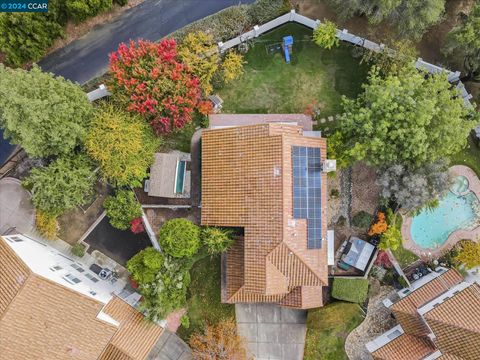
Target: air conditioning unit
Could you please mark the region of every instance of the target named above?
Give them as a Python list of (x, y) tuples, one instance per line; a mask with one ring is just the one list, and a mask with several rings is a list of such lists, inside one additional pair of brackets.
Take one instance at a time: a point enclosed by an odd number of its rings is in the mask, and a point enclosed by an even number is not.
[(336, 171), (336, 160), (330, 160), (328, 159), (324, 161), (322, 165), (322, 171), (325, 172), (329, 172)]

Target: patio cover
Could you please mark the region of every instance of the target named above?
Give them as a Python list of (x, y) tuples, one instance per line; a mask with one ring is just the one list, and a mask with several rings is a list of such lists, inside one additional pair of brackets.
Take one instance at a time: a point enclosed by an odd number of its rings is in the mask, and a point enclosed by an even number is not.
[(374, 250), (374, 246), (371, 244), (363, 240), (353, 236), (350, 240), (351, 246), (349, 251), (343, 259), (344, 262), (362, 271), (364, 271), (372, 254)]
[(150, 181), (148, 195), (150, 196), (170, 198), (181, 197), (189, 197), (190, 193), (190, 171), (186, 171), (184, 194), (177, 194), (174, 192), (175, 186), (177, 163), (179, 161), (190, 161), (190, 154), (179, 152), (173, 152), (171, 153), (156, 153), (154, 163), (151, 167), (150, 172)]
[(327, 241), (328, 245), (327, 256), (327, 265), (333, 265), (335, 264), (334, 253), (334, 230), (327, 230)]

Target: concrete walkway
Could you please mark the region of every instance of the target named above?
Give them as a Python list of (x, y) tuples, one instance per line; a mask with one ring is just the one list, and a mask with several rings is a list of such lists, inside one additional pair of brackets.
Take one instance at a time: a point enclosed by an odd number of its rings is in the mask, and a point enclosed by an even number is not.
[(193, 359), (192, 356), (191, 351), (187, 344), (175, 334), (167, 330), (165, 330), (162, 334), (159, 340), (147, 358), (147, 360), (189, 360)]
[(299, 360), (303, 359), (304, 346), (306, 333), (306, 324), (307, 312), (304, 310), (290, 309), (271, 304), (262, 304), (235, 304), (237, 327), (239, 333), (246, 341), (248, 350), (253, 357), (258, 360)]
[(34, 228), (35, 216), (35, 212), (31, 202), (31, 195), (22, 187), (21, 182), (17, 179), (9, 177), (0, 180), (0, 236), (6, 232), (11, 228), (16, 228), (16, 232), (28, 234), (31, 233)]

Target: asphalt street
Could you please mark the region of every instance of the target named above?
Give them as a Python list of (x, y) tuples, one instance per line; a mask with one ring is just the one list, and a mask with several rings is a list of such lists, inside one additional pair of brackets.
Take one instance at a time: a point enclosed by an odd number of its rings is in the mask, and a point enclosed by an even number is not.
[(42, 59), (39, 64), (43, 70), (51, 72), (82, 84), (104, 73), (108, 66), (108, 55), (117, 49), (119, 43), (139, 39), (145, 39), (155, 41), (172, 32), (190, 23), (219, 11), (227, 7), (241, 3), (251, 3), (255, 0), (147, 0), (141, 4), (128, 10), (111, 22), (99, 25), (83, 37), (56, 51)]

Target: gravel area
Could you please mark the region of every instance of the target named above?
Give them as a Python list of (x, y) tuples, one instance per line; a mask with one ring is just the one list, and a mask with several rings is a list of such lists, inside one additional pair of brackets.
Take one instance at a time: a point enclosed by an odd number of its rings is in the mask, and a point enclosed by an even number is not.
[(391, 317), (391, 311), (383, 305), (382, 301), (387, 297), (394, 293), (394, 288), (387, 286), (379, 286), (378, 280), (371, 280), (371, 292), (375, 294), (370, 297), (365, 320), (355, 329), (349, 334), (346, 340), (345, 347), (346, 352), (350, 360), (369, 360), (373, 359), (369, 352), (366, 349), (365, 344), (377, 337), (397, 324), (395, 319)]

